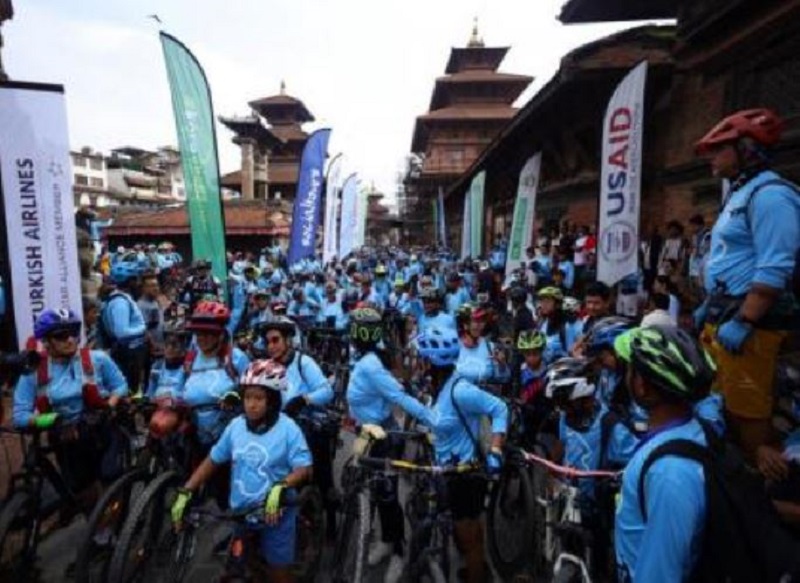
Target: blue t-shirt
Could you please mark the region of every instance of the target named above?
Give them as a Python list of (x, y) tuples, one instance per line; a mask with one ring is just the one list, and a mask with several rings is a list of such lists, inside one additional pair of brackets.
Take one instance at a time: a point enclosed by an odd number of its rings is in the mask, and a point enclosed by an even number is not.
[[(233, 348), (231, 359), (232, 371), (227, 370), (224, 360), (216, 356), (208, 357), (198, 351), (192, 365), (191, 372), (185, 381), (183, 396), (186, 403), (191, 406), (214, 405), (228, 392), (236, 390), (238, 378), (247, 368), (250, 362), (246, 354), (237, 348)], [(194, 416), (199, 441), (204, 444), (209, 444), (218, 438), (223, 429), (224, 415), (218, 410), (197, 411)]]
[(463, 305), (471, 300), (469, 293), (464, 287), (459, 287), (456, 291), (447, 294), (445, 300), (445, 306), (447, 313), (454, 316), (457, 310)]
[(468, 348), (462, 342), (456, 364), (456, 371), (464, 378), (471, 382), (479, 384), (485, 382), (506, 382), (510, 377), (510, 367), (498, 365), (492, 357), (492, 346), (486, 338), (480, 338), (475, 347)]
[[(48, 359), (48, 375), (49, 381), (46, 385), (38, 386), (37, 372), (20, 376), (14, 391), (12, 421), (14, 426), (20, 428), (27, 427), (34, 414), (36, 396), (46, 396), (53, 412), (57, 413), (67, 422), (78, 421), (84, 409), (82, 390), (86, 380), (79, 352), (69, 362), (61, 364)], [(91, 350), (90, 356), (94, 372), (94, 379), (101, 397), (106, 398), (112, 395), (123, 397), (128, 395), (128, 385), (119, 368), (104, 351)]]
[(435, 316), (429, 316), (424, 313), (418, 317), (417, 330), (420, 333), (432, 327), (445, 328), (456, 330), (456, 322), (454, 316), (450, 314), (442, 312), (438, 312)]
[(286, 374), (288, 387), (286, 393), (282, 396), (284, 405), (294, 398), (300, 396), (306, 396), (312, 405), (321, 406), (329, 404), (333, 399), (334, 395), (332, 387), (319, 366), (311, 356), (296, 351), (292, 360), (288, 365)]
[(185, 373), (183, 365), (172, 368), (168, 368), (163, 360), (153, 364), (146, 392), (146, 397), (151, 400), (169, 397), (178, 400), (182, 399), (184, 380), (185, 382)]
[(775, 172), (765, 170), (736, 190), (732, 191), (712, 230), (711, 245), (705, 267), (705, 288), (709, 293), (713, 292), (718, 281), (725, 282), (726, 293), (732, 295), (745, 295), (753, 283), (760, 283), (776, 289), (784, 289), (792, 274), (795, 262), (795, 254), (800, 245), (800, 196), (787, 186), (780, 184), (773, 184), (764, 187), (752, 197), (751, 204), (746, 204), (751, 194), (759, 185), (780, 178)]
[(383, 365), (378, 357), (370, 351), (357, 359), (350, 376), (346, 394), (351, 416), (360, 424), (385, 424), (392, 414), (392, 408), (396, 405), (421, 422), (431, 427), (433, 426), (433, 418), (430, 411), (418, 401), (406, 393), (398, 381)]
[(245, 417), (241, 415), (232, 420), (210, 452), (210, 458), (216, 464), (231, 462), (230, 506), (233, 511), (249, 508), (264, 502), (272, 486), (297, 469), (312, 466), (312, 457), (304, 436), (297, 423), (281, 413), (274, 426), (267, 433), (259, 434), (248, 431)]
[(687, 581), (701, 549), (706, 510), (705, 479), (701, 465), (695, 461), (673, 456), (662, 457), (651, 466), (645, 478), (644, 487), (648, 517), (646, 524), (641, 514), (638, 487), (642, 466), (649, 455), (657, 446), (674, 439), (689, 439), (701, 444), (707, 443), (701, 425), (693, 419), (682, 424), (657, 433), (642, 443), (625, 469), (617, 508), (615, 526), (615, 543), (619, 580), (637, 583), (672, 583)]

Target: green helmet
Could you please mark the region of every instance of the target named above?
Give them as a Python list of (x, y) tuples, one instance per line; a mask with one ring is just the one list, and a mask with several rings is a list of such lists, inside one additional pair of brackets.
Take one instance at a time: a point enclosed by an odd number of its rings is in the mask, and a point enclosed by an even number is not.
[(617, 337), (614, 343), (614, 348), (619, 358), (630, 364), (646, 381), (659, 389), (690, 401), (700, 400), (707, 395), (716, 372), (716, 365), (710, 356), (694, 338), (683, 330), (673, 326), (650, 326), (633, 329)]
[(520, 333), (517, 342), (516, 347), (519, 351), (536, 350), (543, 350), (547, 342), (547, 338), (545, 334), (537, 330), (525, 330)]
[(541, 289), (537, 292), (537, 299), (552, 298), (558, 302), (563, 302), (564, 298), (563, 292), (558, 288), (553, 286), (549, 286)]
[(376, 344), (382, 340), (383, 332), (383, 327), (381, 314), (375, 309), (370, 307), (357, 308), (350, 313), (350, 337), (353, 342), (363, 344)]

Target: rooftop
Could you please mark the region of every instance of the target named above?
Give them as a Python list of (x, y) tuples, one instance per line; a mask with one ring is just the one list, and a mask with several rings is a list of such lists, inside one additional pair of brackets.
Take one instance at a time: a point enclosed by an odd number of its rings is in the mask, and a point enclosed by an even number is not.
[(558, 19), (565, 24), (644, 20), (665, 19), (675, 19), (678, 15), (678, 2), (674, 0), (568, 0), (563, 6)]

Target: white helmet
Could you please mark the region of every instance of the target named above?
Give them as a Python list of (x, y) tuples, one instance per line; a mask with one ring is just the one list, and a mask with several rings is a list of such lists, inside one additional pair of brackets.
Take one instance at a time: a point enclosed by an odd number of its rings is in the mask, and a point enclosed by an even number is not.
[(259, 360), (251, 363), (239, 379), (239, 385), (243, 388), (247, 386), (256, 386), (282, 393), (287, 390), (286, 368), (281, 364), (271, 359)]
[(566, 357), (558, 360), (551, 367), (546, 376), (545, 395), (548, 399), (566, 400), (571, 401), (594, 395), (595, 391), (595, 384), (590, 381), (590, 360)]
[(570, 313), (576, 313), (580, 311), (581, 305), (581, 301), (574, 297), (568, 296), (564, 298), (563, 305), (563, 311)]

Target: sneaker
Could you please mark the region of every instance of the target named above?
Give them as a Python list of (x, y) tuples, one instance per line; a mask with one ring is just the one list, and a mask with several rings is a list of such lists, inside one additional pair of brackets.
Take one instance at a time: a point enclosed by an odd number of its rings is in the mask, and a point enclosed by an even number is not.
[(392, 543), (388, 543), (381, 541), (379, 541), (372, 546), (368, 555), (368, 565), (372, 567), (377, 565), (382, 562), (391, 555), (392, 555), (394, 546)]
[(384, 583), (399, 583), (403, 576), (404, 572), (404, 562), (402, 557), (396, 554), (392, 554), (392, 555), (384, 576)]

